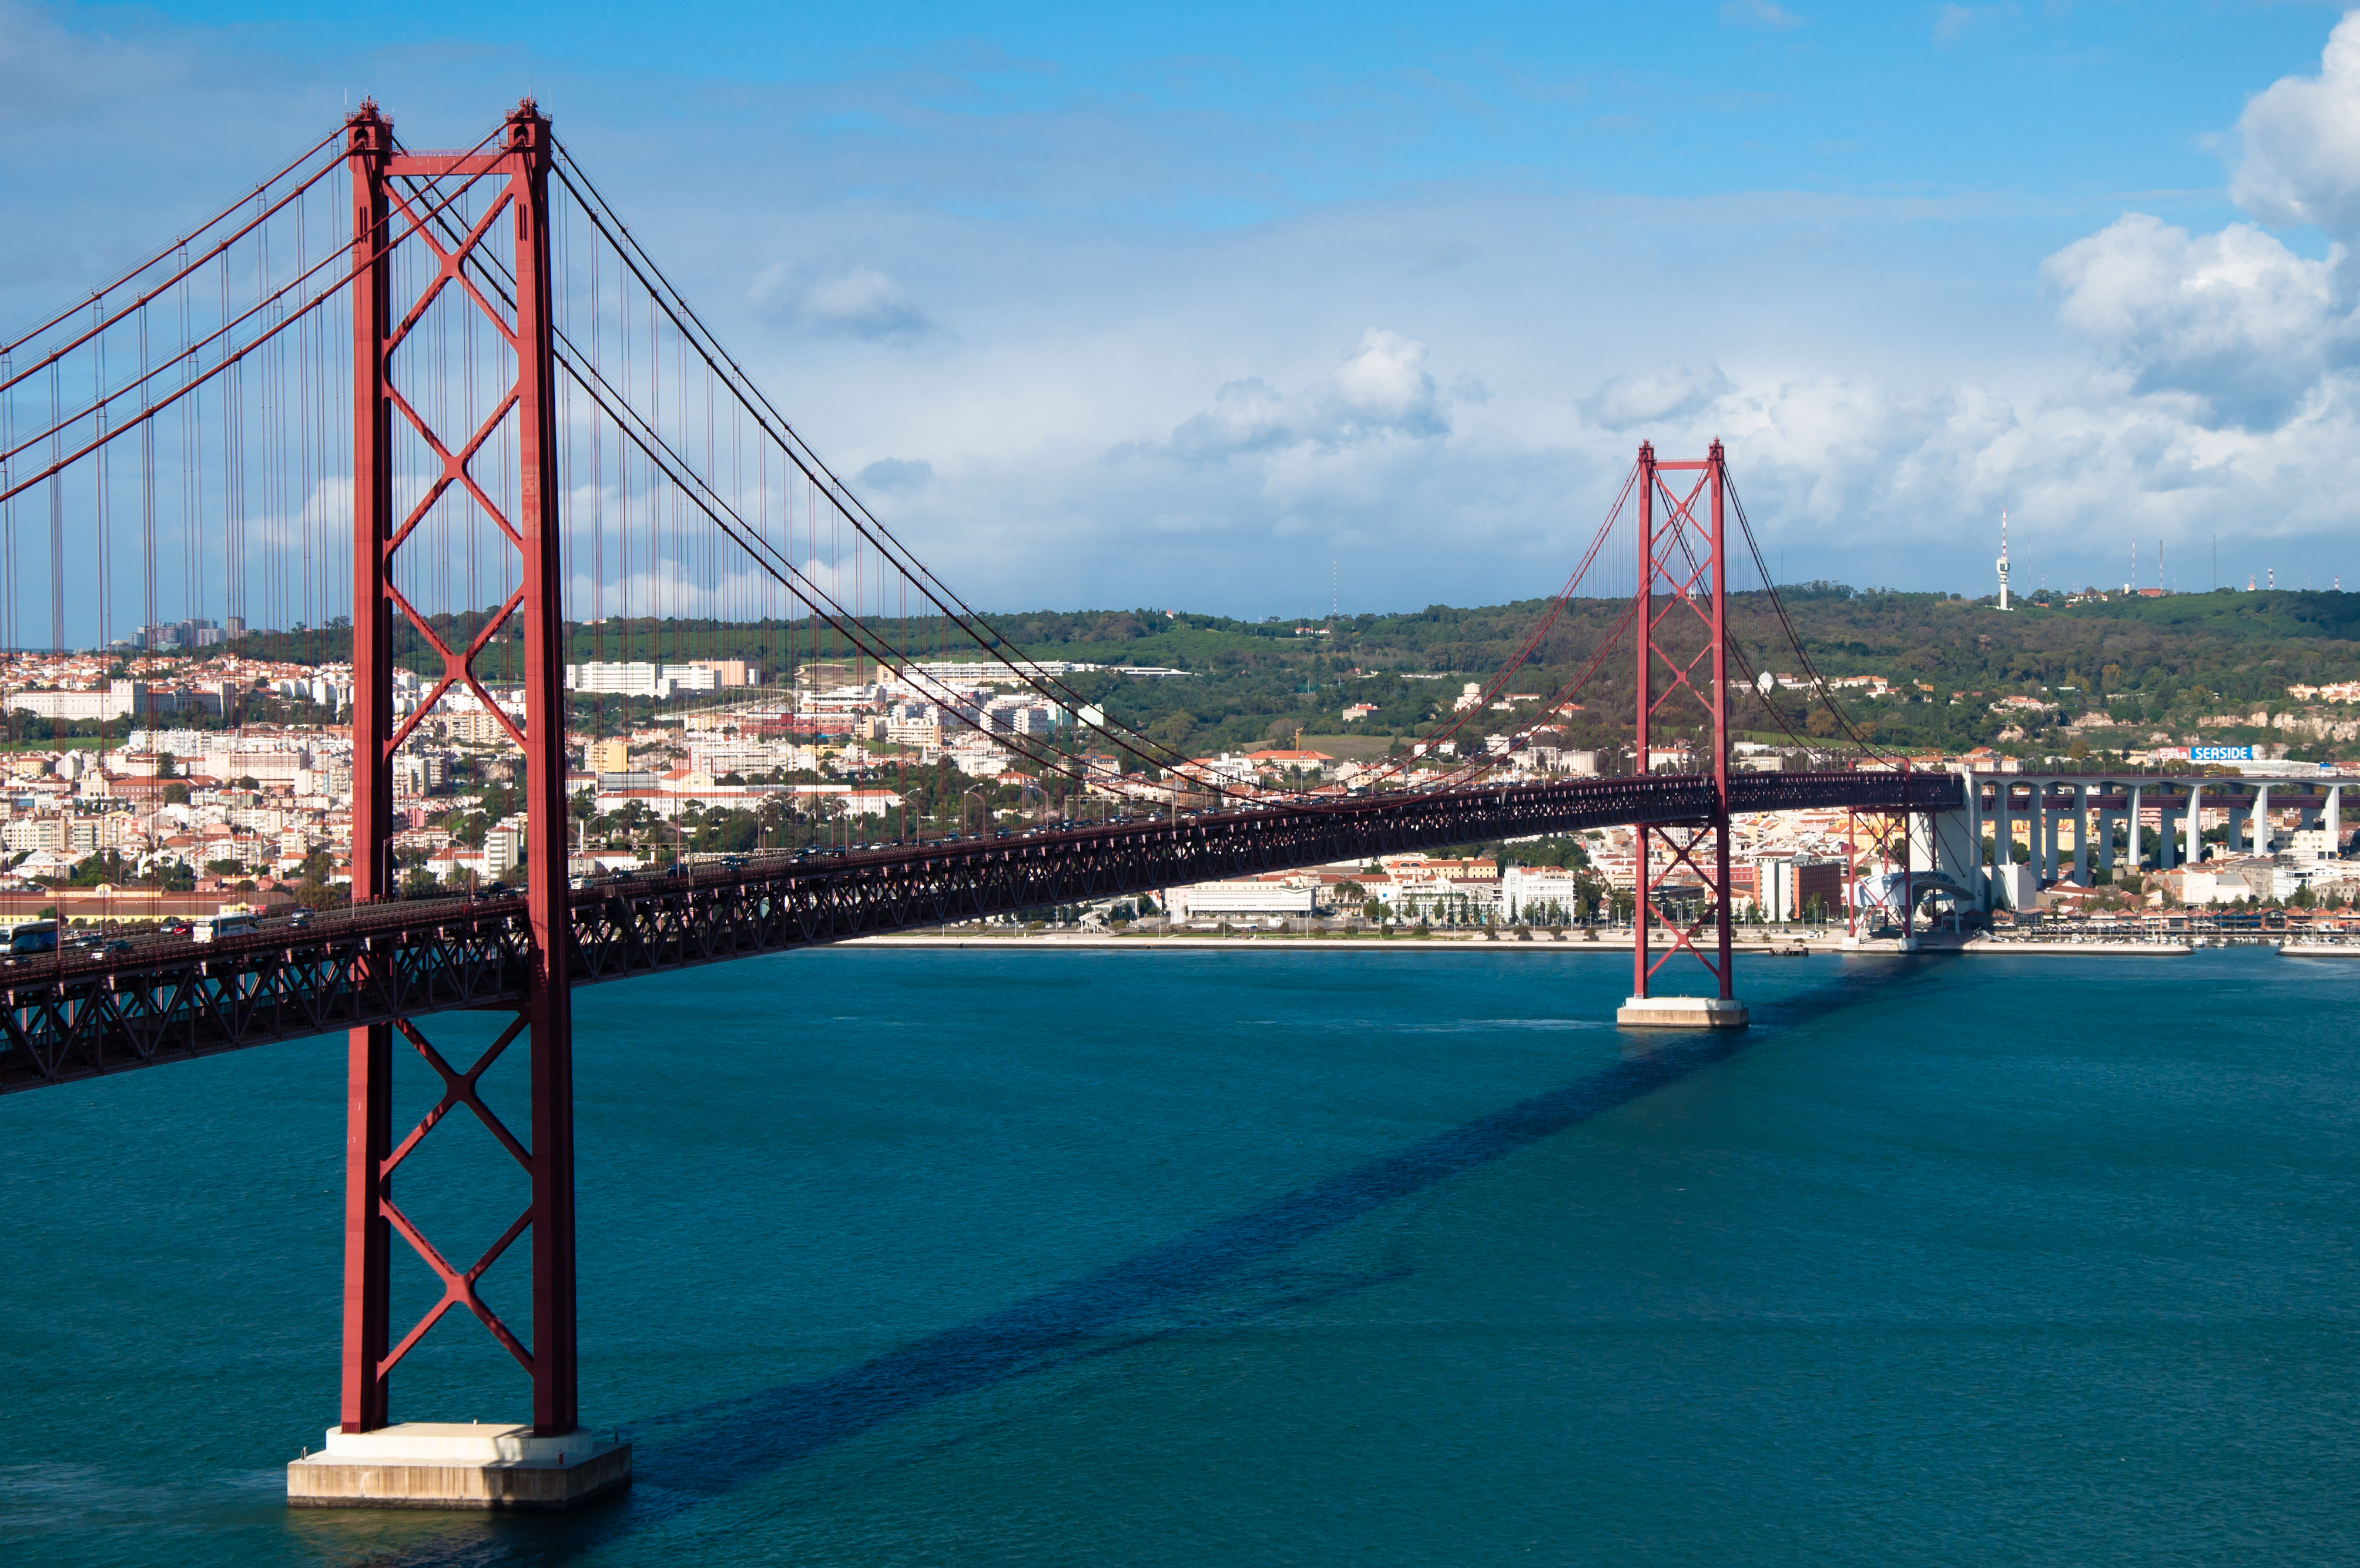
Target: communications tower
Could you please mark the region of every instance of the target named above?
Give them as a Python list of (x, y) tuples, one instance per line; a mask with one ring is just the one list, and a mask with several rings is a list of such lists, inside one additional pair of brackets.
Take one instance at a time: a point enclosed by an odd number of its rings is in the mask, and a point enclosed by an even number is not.
[(1999, 591), (1997, 608), (2004, 612), (2011, 609), (2009, 588), (2009, 563), (2006, 541), (2006, 514), (2004, 510), (2002, 519), (2002, 534), (2000, 554), (1996, 562)]

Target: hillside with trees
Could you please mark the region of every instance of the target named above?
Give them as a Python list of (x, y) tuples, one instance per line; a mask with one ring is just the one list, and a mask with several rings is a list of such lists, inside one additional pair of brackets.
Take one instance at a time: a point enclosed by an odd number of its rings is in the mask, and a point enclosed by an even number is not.
[[(1781, 589), (1791, 625), (1825, 677), (1883, 677), (1888, 693), (1841, 692), (1844, 712), (1883, 749), (2105, 749), (2195, 739), (2288, 744), (2297, 755), (2360, 754), (2355, 721), (2288, 696), (2289, 686), (2360, 680), (2360, 594), (2284, 590), (2140, 597), (2037, 595), (2005, 615), (1990, 600), (1811, 582)], [(1032, 656), (1113, 666), (1069, 679), (1079, 695), (1158, 740), (1197, 753), (1257, 746), (1305, 733), (1383, 750), (1423, 734), (1448, 714), (1464, 682), (1488, 680), (1534, 636), (1550, 604), (1529, 599), (1503, 605), (1339, 617), (1330, 621), (1247, 620), (1169, 609), (1013, 612), (989, 618), (1004, 642)], [(825, 680), (869, 676), (874, 668), (834, 629), (804, 620), (755, 624), (641, 620), (569, 628), (569, 657), (583, 660), (748, 659), (777, 682), (814, 670)], [(1551, 696), (1570, 689), (1629, 609), (1628, 600), (1575, 599), (1565, 606), (1501, 695), (1528, 698), (1470, 726), (1470, 735), (1529, 723)], [(1618, 748), (1630, 740), (1634, 670), (1626, 627), (1617, 650), (1600, 661), (1561, 723), (1566, 745)], [(1737, 702), (1737, 724), (1761, 740), (1836, 741), (1844, 727), (1805, 690), (1785, 685), (1767, 700), (1750, 689)], [(1805, 674), (1765, 593), (1732, 595), (1730, 622), (1744, 674)], [(243, 639), (239, 653), (311, 663), (349, 659), (349, 629), (333, 627)], [(975, 645), (932, 619), (871, 622), (875, 634), (927, 659), (976, 660)], [(1657, 720), (1657, 739), (1696, 729), (1701, 711), (1680, 698)], [(440, 657), (405, 628), (400, 655), (413, 668), (439, 670)], [(454, 644), (474, 637), (480, 617), (439, 618), (437, 633)], [(655, 716), (653, 705), (610, 699), (606, 726)], [(481, 661), (495, 682), (516, 660), (505, 638)], [(1699, 622), (1677, 609), (1665, 622), (1694, 652)], [(1126, 676), (1120, 667), (1183, 669), (1183, 678)], [(2005, 696), (2035, 699), (2002, 713), (1992, 706)], [(1347, 724), (1342, 709), (1365, 705), (1374, 711)]]

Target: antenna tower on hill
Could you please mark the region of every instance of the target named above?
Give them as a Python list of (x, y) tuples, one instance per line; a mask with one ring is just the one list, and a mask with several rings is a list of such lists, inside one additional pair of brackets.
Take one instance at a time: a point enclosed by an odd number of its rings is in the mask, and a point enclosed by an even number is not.
[(2002, 519), (2002, 534), (2000, 554), (1996, 564), (1998, 578), (1998, 609), (2004, 612), (2011, 609), (2009, 587), (2009, 561), (2007, 550), (2007, 517), (2004, 510)]

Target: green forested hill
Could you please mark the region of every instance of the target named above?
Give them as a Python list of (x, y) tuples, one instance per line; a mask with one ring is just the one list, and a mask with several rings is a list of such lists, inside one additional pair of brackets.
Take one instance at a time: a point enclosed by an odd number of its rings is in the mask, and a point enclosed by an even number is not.
[[(1844, 706), (1885, 743), (1961, 749), (1994, 740), (2007, 724), (1989, 705), (2004, 694), (2042, 696), (2060, 719), (2103, 710), (2122, 724), (2180, 731), (2208, 716), (2285, 705), (2288, 685), (2360, 679), (2360, 594), (2279, 591), (2024, 604), (2004, 615), (1984, 600), (1809, 583), (1781, 590), (1795, 629), (1824, 675), (1885, 675), (1901, 692), (1883, 702), (1847, 695)], [(1347, 617), (1314, 625), (1153, 610), (1012, 612), (989, 618), (1004, 638), (1034, 657), (1191, 670), (1190, 679), (1152, 680), (1101, 674), (1074, 677), (1077, 691), (1157, 738), (1197, 751), (1257, 743), (1297, 730), (1336, 734), (1345, 704), (1372, 703), (1378, 711), (1348, 731), (1372, 737), (1415, 736), (1469, 680), (1486, 680), (1526, 642), (1548, 608), (1546, 600)], [(639, 620), (574, 629), (572, 657), (617, 659), (748, 658), (774, 675), (811, 663), (843, 664), (851, 649), (825, 626)], [(1625, 600), (1571, 601), (1505, 692), (1539, 697), (1569, 685), (1629, 607)], [(1629, 736), (1634, 666), (1627, 632), (1586, 686), (1567, 729), (1573, 744), (1612, 744)], [(1731, 628), (1752, 669), (1802, 674), (1765, 594), (1733, 596)], [(311, 663), (348, 659), (348, 632), (333, 629), (246, 639), (241, 653)], [(1763, 735), (1831, 733), (1833, 722), (1786, 691), (1775, 717), (1754, 697), (1741, 704), (1740, 724)], [(879, 635), (923, 657), (973, 659), (973, 644), (947, 635), (937, 621), (879, 622)], [(405, 663), (433, 670), (441, 663), (411, 632)], [(471, 618), (455, 618), (437, 630), (453, 642), (472, 634)], [(1677, 635), (1698, 623), (1677, 607), (1664, 623)], [(1494, 729), (1532, 711), (1484, 717)]]
[[(1881, 701), (1847, 694), (1843, 705), (1884, 742), (1959, 749), (1993, 742), (2008, 725), (1989, 705), (2005, 694), (2042, 696), (2063, 719), (2101, 710), (2124, 725), (2190, 729), (2200, 717), (2287, 703), (2287, 685), (2360, 679), (2360, 594), (2267, 592), (2027, 604), (2002, 615), (1989, 599), (1870, 591), (1816, 582), (1781, 590), (1796, 632), (1824, 676), (1884, 675), (1907, 694)], [(1032, 615), (1006, 617), (1000, 626), (1035, 655), (1197, 669), (1205, 677), (1194, 683), (1124, 682), (1112, 699), (1130, 716), (1186, 734), (1192, 744), (1240, 742), (1300, 723), (1318, 733), (1334, 730), (1342, 703), (1375, 702), (1380, 711), (1355, 729), (1411, 735), (1470, 679), (1485, 679), (1514, 653), (1546, 607), (1541, 600), (1470, 609), (1437, 606), (1411, 614), (1342, 618), (1327, 636), (1299, 636), (1296, 623), (1243, 623), (1209, 617)], [(1546, 694), (1572, 680), (1626, 604), (1586, 599), (1572, 604), (1509, 692)], [(1627, 739), (1634, 668), (1627, 631), (1579, 698), (1586, 709), (1567, 727), (1579, 743)], [(1765, 595), (1734, 596), (1731, 627), (1752, 668), (1797, 676), (1803, 673)], [(1808, 735), (1834, 730), (1789, 692), (1777, 698), (1787, 725)], [(1769, 738), (1782, 729), (1759, 702), (1744, 703), (1739, 721)]]

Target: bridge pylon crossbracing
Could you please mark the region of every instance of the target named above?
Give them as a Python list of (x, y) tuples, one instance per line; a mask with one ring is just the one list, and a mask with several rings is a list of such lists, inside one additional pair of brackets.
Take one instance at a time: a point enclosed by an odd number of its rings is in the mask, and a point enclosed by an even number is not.
[[(1617, 1019), (1636, 1026), (1743, 1027), (1749, 1016), (1733, 994), (1730, 883), (1730, 744), (1725, 532), (1727, 488), (1724, 448), (1716, 439), (1704, 461), (1659, 461), (1651, 442), (1641, 445), (1637, 465), (1638, 529), (1634, 756), (1638, 772), (1652, 773), (1656, 724), (1677, 700), (1701, 710), (1712, 792), (1710, 812), (1701, 822), (1660, 829), (1636, 824), (1633, 992)], [(1650, 992), (1657, 970), (1682, 952), (1696, 958), (1712, 977), (1718, 992), (1712, 999), (1657, 998)], [(1685, 872), (1703, 892), (1685, 919), (1671, 912), (1665, 890)], [(1666, 482), (1666, 474), (1695, 475), (1683, 493)], [(1670, 851), (1659, 865), (1649, 849), (1652, 834)], [(1651, 958), (1651, 940), (1659, 927), (1669, 944)], [(1710, 952), (1698, 945), (1709, 924)]]
[[(107, 646), (108, 456), (141, 455), (148, 622), (158, 613), (156, 469), (181, 463), (185, 558), (201, 579), (208, 493), (234, 540), (218, 552), (235, 613), (246, 590), (245, 461), (290, 466), (288, 425), (299, 429), (304, 492), (337, 470), (326, 427), (329, 301), (350, 305), (350, 510), (344, 538), (301, 557), (307, 596), (317, 561), (351, 566), (351, 897), (347, 908), (203, 943), (159, 938), (0, 966), (0, 1094), (341, 1031), (347, 1044), (345, 1245), (339, 1414), (324, 1450), (289, 1467), (290, 1501), (308, 1505), (560, 1508), (628, 1483), (630, 1447), (586, 1432), (578, 1410), (571, 1011), (573, 988), (882, 933), (1395, 852), (1629, 824), (1638, 829), (1633, 993), (1621, 1019), (1637, 1026), (1741, 1026), (1731, 946), (1731, 817), (1786, 808), (1938, 813), (1963, 804), (1955, 777), (1903, 771), (1732, 773), (1731, 543), (1750, 539), (1718, 441), (1701, 461), (1662, 461), (1644, 444), (1625, 499), (1637, 492), (1635, 763), (1628, 775), (1498, 783), (1488, 777), (1525, 739), (1495, 737), (1436, 783), (1401, 789), (1396, 762), (1346, 798), (1236, 789), (1100, 713), (973, 611), (854, 499), (746, 378), (526, 102), (464, 152), (408, 149), (375, 104), (194, 234), (0, 351), (0, 510), (44, 488), (50, 504), (50, 643), (66, 649), (66, 482), (91, 479), (99, 563), (97, 646)], [(912, 652), (912, 616), (887, 607), (885, 582), (934, 622), (914, 639), (958, 637), (1125, 756), (1118, 766), (1003, 735), (1027, 762), (1085, 786), (1131, 794), (1141, 763), (1205, 796), (1216, 809), (878, 848), (767, 855), (655, 878), (574, 883), (568, 854), (565, 574), (586, 554), (591, 594), (614, 593), (630, 621), (633, 575), (660, 583), (649, 610), (681, 612), (680, 555), (657, 547), (658, 516), (706, 528), (706, 607), (725, 598), (712, 578), (759, 585), (758, 622), (792, 628), (804, 668), (871, 665), (985, 728)], [(522, 754), (523, 891), (484, 897), (407, 898), (397, 883), (396, 759), (444, 697), (464, 700)], [(524, 1171), (530, 1194), (508, 1230), (475, 1258), (446, 1256), (395, 1198), (396, 1177), (446, 1117), (476, 1118)], [(428, 1332), (454, 1313), (475, 1318), (530, 1378), (530, 1422), (465, 1427), (396, 1420), (393, 1375)], [(1507, 667), (1429, 739), (1443, 756), (1541, 644), (1622, 517), (1622, 500)], [(427, 1025), (463, 1009), (508, 1015), (488, 1049), (464, 1067), (443, 1057)], [(529, 1053), (529, 1121), (510, 1126), (478, 1091), (487, 1069), (517, 1049)], [(391, 1318), (396, 1244), (411, 1248), (442, 1287), (416, 1323)], [(484, 1276), (521, 1244), (530, 1250), (529, 1328), (486, 1299)], [(432, 1070), (440, 1097), (414, 1126), (394, 1122), (393, 1069), (405, 1050)], [(320, 257), (300, 215), (343, 191), (350, 224)], [(0, 530), (0, 644), (16, 648), (14, 530)], [(1666, 997), (1667, 963), (1701, 962), (1716, 995)], [(91, 359), (91, 401), (60, 402), (58, 366)], [(1619, 624), (1542, 713), (1575, 696), (1621, 641)], [(16, 423), (20, 390), (48, 375), (48, 424)], [(608, 493), (642, 508), (643, 536), (595, 510)], [(177, 307), (182, 337), (151, 356), (150, 321)], [(485, 674), (493, 661), (523, 695), (504, 707)], [(232, 298), (233, 254), (254, 279), (252, 294)], [(403, 700), (400, 664), (432, 666)], [(823, 547), (822, 510), (852, 554)]]
[[(431, 1042), (411, 1014), (348, 1029), (344, 1286), (340, 1424), (320, 1458), (289, 1467), (290, 1501), (325, 1505), (379, 1500), (452, 1506), (563, 1506), (628, 1484), (630, 1451), (582, 1431), (578, 1406), (568, 828), (549, 181), (552, 160), (550, 120), (528, 101), (507, 116), (496, 143), (464, 153), (404, 152), (373, 102), (350, 116), (346, 139), (353, 207), (354, 634), (352, 897), (360, 905), (397, 894), (392, 806), (394, 753), (447, 691), (465, 691), (505, 729), (524, 758), (526, 888), (512, 932), (515, 970), (501, 1000), (516, 1015), (472, 1066), (460, 1071)], [(390, 1403), (394, 1367), (454, 1308), (474, 1315), (530, 1377), (531, 1424), (504, 1440), (515, 1450), (470, 1451), (483, 1440), (395, 1426)], [(472, 1263), (446, 1257), (393, 1199), (395, 1173), (447, 1113), (464, 1107), (526, 1171), (530, 1196), (516, 1220)], [(468, 640), (447, 639), (400, 591), (399, 555), (424, 543), (421, 525), (454, 486), (471, 496), (515, 558), (514, 588)], [(475, 418), (437, 427), (433, 400), (405, 393), (404, 357), (428, 358), (426, 378), (446, 369), (430, 356), (450, 334), (424, 330), (437, 306), (469, 313), (489, 331), (508, 376)], [(530, 1129), (520, 1141), (476, 1092), (482, 1075), (521, 1036), (529, 1054)], [(442, 1282), (442, 1297), (395, 1341), (389, 1259), (396, 1234)], [(481, 1295), (477, 1281), (520, 1238), (530, 1245), (530, 1345)], [(440, 1077), (445, 1091), (421, 1122), (394, 1143), (394, 1035)], [(393, 635), (397, 617), (422, 637), (443, 664), (428, 697), (395, 721)], [(520, 727), (485, 689), (475, 662), (514, 622), (519, 636), (526, 713)], [(395, 508), (398, 420), (440, 465), (405, 511)], [(462, 227), (433, 212), (473, 188), (488, 187), (479, 217)], [(355, 983), (366, 991), (392, 954), (366, 951), (354, 960)], [(480, 483), (477, 464), (514, 475), (514, 488)], [(430, 266), (398, 270), (404, 246), (426, 251)], [(395, 297), (403, 272), (424, 279), (410, 298)]]
[[(534, 1435), (558, 1437), (578, 1427), (576, 1363), (567, 840), (548, 183), (552, 159), (549, 120), (528, 103), (508, 116), (497, 147), (464, 154), (397, 152), (390, 126), (370, 103), (347, 127), (355, 218), (353, 898), (366, 902), (394, 894), (393, 754), (446, 690), (465, 689), (506, 729), (524, 757), (527, 877), (524, 957), (516, 1020), (468, 1072), (457, 1073), (409, 1019), (350, 1030), (342, 1431), (363, 1434), (389, 1424), (391, 1370), (436, 1320), (456, 1306), (475, 1315), (530, 1376)], [(483, 1121), (528, 1173), (531, 1197), (517, 1222), (470, 1267), (448, 1262), (392, 1200), (394, 1172), (445, 1112), (462, 1105)], [(397, 556), (423, 539), (418, 527), (451, 486), (468, 487), (517, 558), (516, 588), (471, 641), (454, 645), (408, 603), (397, 586)], [(395, 365), (442, 295), (476, 313), (508, 350), (511, 378), (473, 428), (437, 429), (421, 400), (403, 395)], [(433, 268), (414, 298), (395, 300), (391, 217), (480, 182), (495, 192), (476, 223), (449, 240), (423, 222), (405, 243), (431, 251)], [(530, 1056), (530, 1136), (520, 1144), (485, 1106), (474, 1083), (521, 1030)], [(392, 1036), (397, 1029), (448, 1086), (442, 1102), (398, 1147), (392, 1144)], [(444, 1297), (397, 1343), (390, 1341), (388, 1256), (396, 1230), (445, 1284)], [(476, 1291), (476, 1280), (522, 1233), (530, 1233), (532, 1342), (529, 1349)], [(407, 620), (443, 661), (431, 696), (399, 725), (393, 720), (393, 620)], [(514, 620), (520, 629), (527, 718), (519, 729), (485, 690), (474, 660)], [(396, 516), (394, 422), (398, 417), (442, 463), (406, 513)], [(497, 247), (504, 229), (511, 296), (497, 300), (469, 274), (472, 253)], [(494, 496), (475, 481), (474, 467), (495, 441), (513, 449), (515, 490)]]

